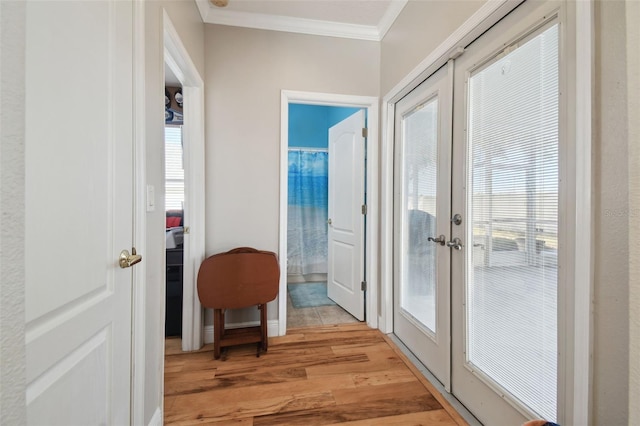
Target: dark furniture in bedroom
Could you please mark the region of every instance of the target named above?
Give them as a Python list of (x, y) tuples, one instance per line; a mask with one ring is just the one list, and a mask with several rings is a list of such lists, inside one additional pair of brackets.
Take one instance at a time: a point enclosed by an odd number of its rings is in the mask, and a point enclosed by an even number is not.
[[(165, 337), (181, 336), (182, 332), (183, 281), (183, 244), (182, 240), (175, 237), (175, 235), (182, 235), (183, 218), (183, 214), (182, 210), (171, 210), (166, 212), (166, 228), (167, 238), (166, 261), (165, 331)], [(170, 239), (169, 232), (174, 232)]]
[(166, 249), (166, 301), (165, 324), (165, 336), (181, 336), (182, 328), (183, 283), (183, 247), (172, 249)]

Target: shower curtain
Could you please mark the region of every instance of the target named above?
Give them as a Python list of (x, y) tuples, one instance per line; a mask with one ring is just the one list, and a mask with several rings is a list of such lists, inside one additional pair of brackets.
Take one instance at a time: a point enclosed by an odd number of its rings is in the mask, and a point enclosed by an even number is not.
[(288, 246), (287, 273), (293, 275), (319, 273), (327, 273), (327, 250), (328, 244), (327, 235), (328, 185), (328, 154), (326, 150), (297, 149), (290, 149), (288, 153)]

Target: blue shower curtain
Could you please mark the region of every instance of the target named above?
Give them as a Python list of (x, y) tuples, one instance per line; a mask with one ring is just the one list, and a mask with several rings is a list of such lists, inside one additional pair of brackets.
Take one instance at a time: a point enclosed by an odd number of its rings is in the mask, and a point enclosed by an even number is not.
[(288, 155), (288, 245), (287, 274), (298, 274), (327, 273), (327, 250), (328, 244), (327, 235), (328, 185), (328, 155), (327, 151), (297, 149), (290, 149)]

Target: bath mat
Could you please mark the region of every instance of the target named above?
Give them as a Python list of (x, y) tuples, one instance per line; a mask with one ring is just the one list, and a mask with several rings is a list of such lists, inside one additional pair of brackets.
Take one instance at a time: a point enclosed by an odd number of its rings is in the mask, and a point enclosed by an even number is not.
[(315, 282), (311, 283), (304, 283), (288, 284), (288, 290), (292, 303), (295, 308), (300, 308), (336, 305), (336, 303), (327, 297), (327, 286), (326, 282)]

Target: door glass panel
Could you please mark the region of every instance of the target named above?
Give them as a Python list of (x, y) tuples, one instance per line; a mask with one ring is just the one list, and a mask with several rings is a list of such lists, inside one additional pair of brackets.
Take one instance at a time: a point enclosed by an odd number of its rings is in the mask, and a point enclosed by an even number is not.
[(435, 335), (436, 325), (436, 243), (428, 241), (428, 236), (436, 237), (436, 200), (438, 180), (438, 154), (437, 150), (438, 138), (438, 99), (434, 98), (415, 109), (404, 117), (402, 122), (403, 142), (403, 189), (402, 200), (403, 246), (400, 306), (404, 314), (417, 321), (418, 325), (426, 328)]
[(467, 362), (482, 376), (503, 390), (508, 396), (547, 420), (556, 420), (557, 392), (557, 287), (558, 229), (558, 24), (546, 29), (472, 75), (469, 80), (468, 141), (469, 216), (472, 220), (468, 238), (470, 248), (467, 252)]

